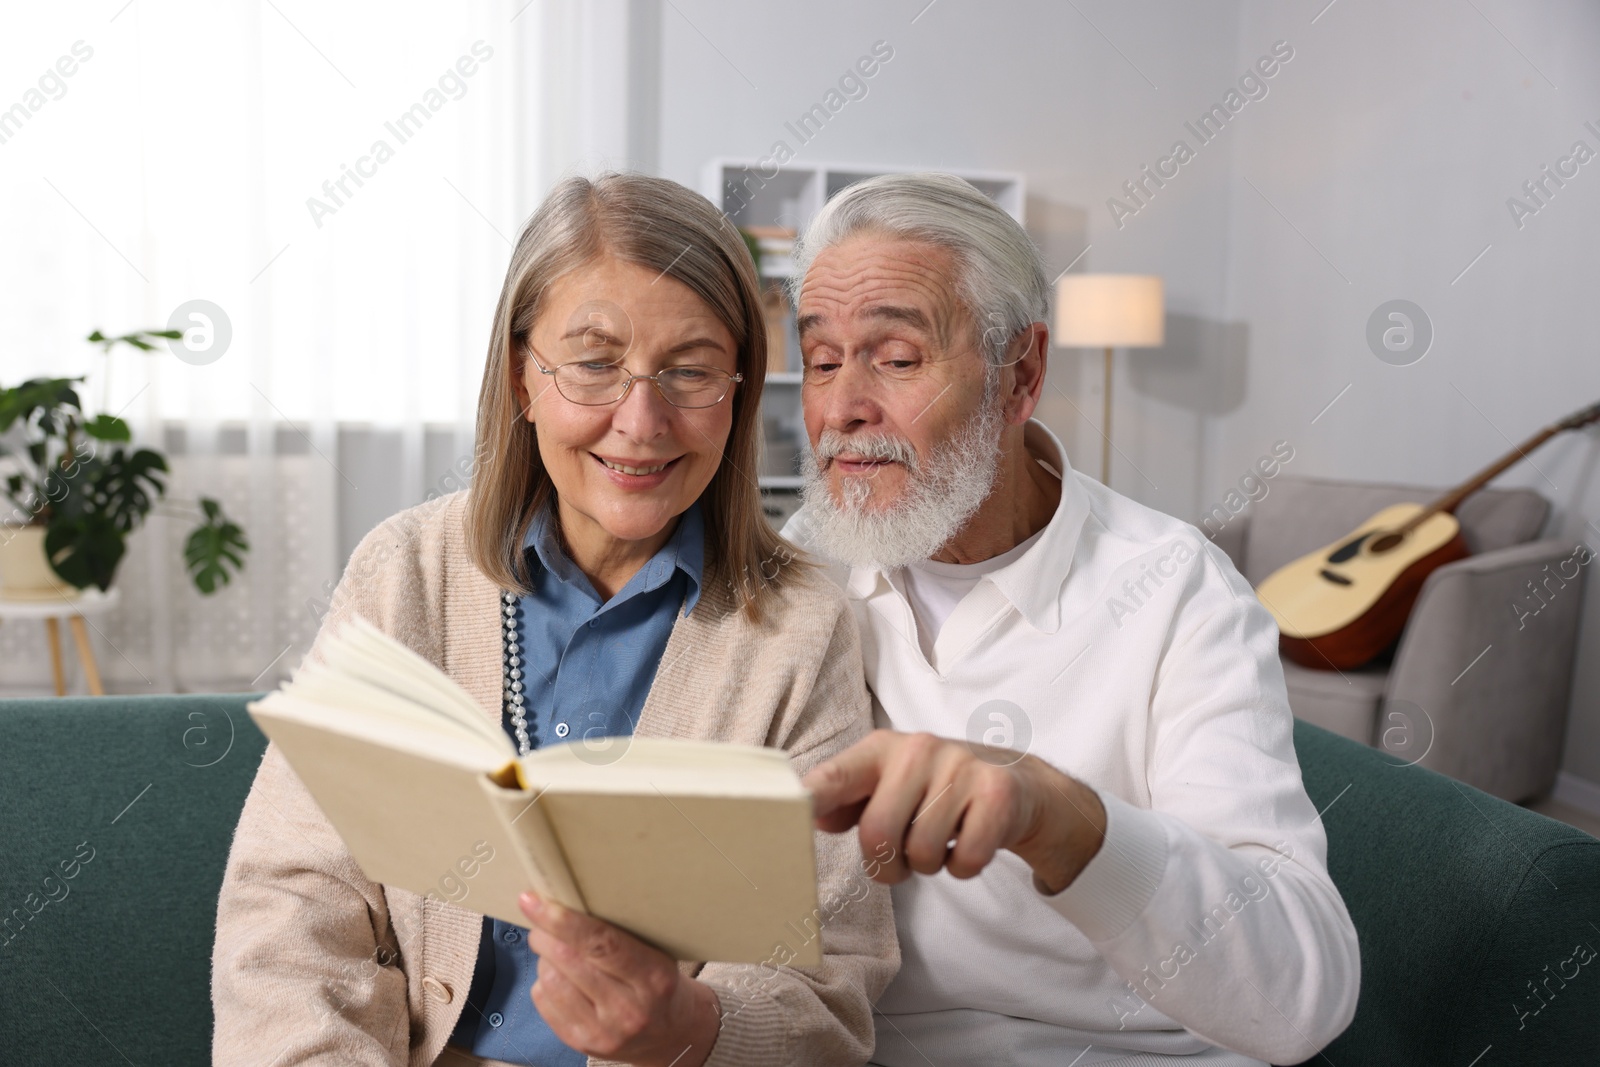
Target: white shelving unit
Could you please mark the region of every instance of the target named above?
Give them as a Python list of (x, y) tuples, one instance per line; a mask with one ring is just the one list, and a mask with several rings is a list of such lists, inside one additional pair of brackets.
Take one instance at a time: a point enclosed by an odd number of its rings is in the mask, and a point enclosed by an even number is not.
[[(855, 182), (886, 173), (909, 173), (930, 168), (843, 164), (787, 165), (767, 169), (755, 161), (717, 158), (706, 165), (703, 176), (703, 193), (726, 212), (737, 225), (781, 225), (800, 230), (832, 196)], [(990, 196), (1019, 223), (1024, 221), (1025, 188), (1022, 174), (1005, 172), (944, 171), (965, 179)], [(787, 264), (774, 269), (787, 273)]]
[[(800, 232), (830, 197), (854, 183), (876, 175), (942, 169), (851, 164), (826, 164), (767, 166), (751, 159), (712, 159), (704, 168), (702, 192), (740, 227), (783, 227)], [(759, 480), (769, 516), (779, 526), (798, 504), (798, 449), (807, 445), (800, 410), (798, 355), (791, 307), (785, 321), (796, 365), (769, 370), (763, 402), (764, 448)], [(1022, 224), (1025, 192), (1022, 174), (1001, 172), (947, 171), (962, 177), (995, 200), (1012, 217)], [(764, 249), (760, 268), (764, 283), (791, 278), (793, 265), (785, 251)]]

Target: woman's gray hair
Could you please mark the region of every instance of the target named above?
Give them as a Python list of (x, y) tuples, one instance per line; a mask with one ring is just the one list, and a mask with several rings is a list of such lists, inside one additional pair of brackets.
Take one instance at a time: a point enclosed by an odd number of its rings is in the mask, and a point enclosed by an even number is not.
[(806, 271), (820, 251), (859, 233), (874, 232), (932, 244), (950, 251), (956, 263), (955, 289), (975, 323), (979, 348), (991, 366), (1004, 365), (1009, 343), (1032, 323), (1048, 321), (1048, 283), (1040, 254), (1021, 226), (991, 199), (962, 178), (940, 173), (883, 174), (851, 185), (827, 202), (796, 243), (789, 296), (798, 308)]

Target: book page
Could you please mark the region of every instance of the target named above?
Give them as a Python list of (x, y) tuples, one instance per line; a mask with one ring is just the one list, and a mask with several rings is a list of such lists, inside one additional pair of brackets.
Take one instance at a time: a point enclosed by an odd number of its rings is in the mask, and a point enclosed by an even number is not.
[(488, 778), (480, 747), (465, 739), (438, 738), (419, 743), (414, 733), (394, 747), (335, 729), (313, 713), (282, 714), (289, 699), (278, 692), (248, 706), (252, 717), (278, 748), (338, 833), (368, 879), (438, 899), (521, 926), (528, 924), (517, 901), (520, 893), (536, 884), (539, 874), (523, 864), (525, 850), (486, 801), (481, 782)]
[(615, 752), (586, 749), (582, 741), (541, 749), (519, 761), (531, 789), (541, 790), (540, 802), (572, 877), (590, 912), (627, 930), (678, 959), (758, 963), (772, 958), (781, 942), (802, 966), (820, 962), (820, 938), (813, 936), (818, 924), (811, 800), (784, 752), (770, 748), (659, 738), (617, 738)]
[(271, 693), (260, 702), (288, 716), (308, 722), (322, 723), (344, 733), (369, 737), (381, 743), (414, 747), (441, 744), (463, 746), (476, 753), (474, 763), (486, 767), (516, 754), (502, 734), (503, 744), (495, 744), (445, 718), (426, 711), (422, 706), (389, 690), (341, 675), (325, 665), (308, 664), (277, 692)]
[(664, 738), (619, 737), (606, 739), (605, 749), (581, 740), (541, 748), (520, 759), (524, 776), (533, 788), (547, 788), (553, 792), (642, 793), (662, 792), (687, 795), (766, 797), (793, 797), (806, 795), (784, 751), (762, 747)]
[(363, 700), (358, 704), (328, 702), (349, 696), (345, 690), (319, 694), (320, 699), (308, 699), (302, 690), (286, 686), (249, 705), (253, 717), (258, 709), (277, 718), (297, 721), (324, 731), (422, 755), (434, 755), (449, 762), (477, 771), (490, 770), (512, 758), (506, 753), (485, 745), (476, 737), (465, 732), (440, 726), (433, 721), (415, 722), (377, 697)]
[(813, 830), (809, 795), (784, 799), (713, 796), (548, 794), (541, 799), (588, 910), (681, 960), (759, 963), (773, 958), (780, 944), (789, 947), (795, 965), (815, 965), (821, 961)]
[(323, 649), (324, 667), (307, 666), (324, 677), (334, 675), (384, 690), (449, 723), (516, 755), (510, 740), (460, 685), (411, 649), (356, 614), (329, 638)]

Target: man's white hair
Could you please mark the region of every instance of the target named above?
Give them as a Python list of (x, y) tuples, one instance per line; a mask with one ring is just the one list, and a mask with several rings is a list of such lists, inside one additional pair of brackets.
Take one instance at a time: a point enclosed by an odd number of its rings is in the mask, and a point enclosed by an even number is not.
[(1033, 322), (1047, 322), (1048, 283), (1040, 254), (1021, 226), (989, 197), (961, 178), (941, 173), (883, 174), (849, 186), (825, 204), (796, 243), (790, 296), (798, 308), (807, 270), (819, 251), (860, 233), (874, 232), (935, 245), (951, 252), (955, 265), (954, 288), (975, 324), (979, 349), (990, 366), (1005, 365), (1009, 343)]

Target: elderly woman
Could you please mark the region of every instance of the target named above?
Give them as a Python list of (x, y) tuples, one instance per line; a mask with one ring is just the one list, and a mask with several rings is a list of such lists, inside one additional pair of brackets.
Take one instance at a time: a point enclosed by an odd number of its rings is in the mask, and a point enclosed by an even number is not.
[[(499, 720), (520, 749), (616, 735), (679, 737), (782, 747), (801, 773), (871, 730), (856, 628), (836, 588), (803, 563), (764, 523), (754, 478), (766, 346), (756, 275), (737, 230), (704, 199), (666, 180), (616, 174), (559, 184), (519, 236), (496, 312), (478, 408), (478, 459), (471, 489), (402, 512), (366, 536), (350, 560), (321, 633), (350, 612), (362, 615), (446, 671)], [(886, 890), (867, 881), (853, 836), (816, 835), (824, 962), (818, 967), (676, 962), (617, 927), (524, 895), (525, 928), (367, 879), (274, 746), (268, 749), (241, 817), (222, 886), (213, 964), (217, 1064), (581, 1064), (601, 1059), (637, 1064), (863, 1064), (872, 1050), (871, 1005), (900, 962)]]

